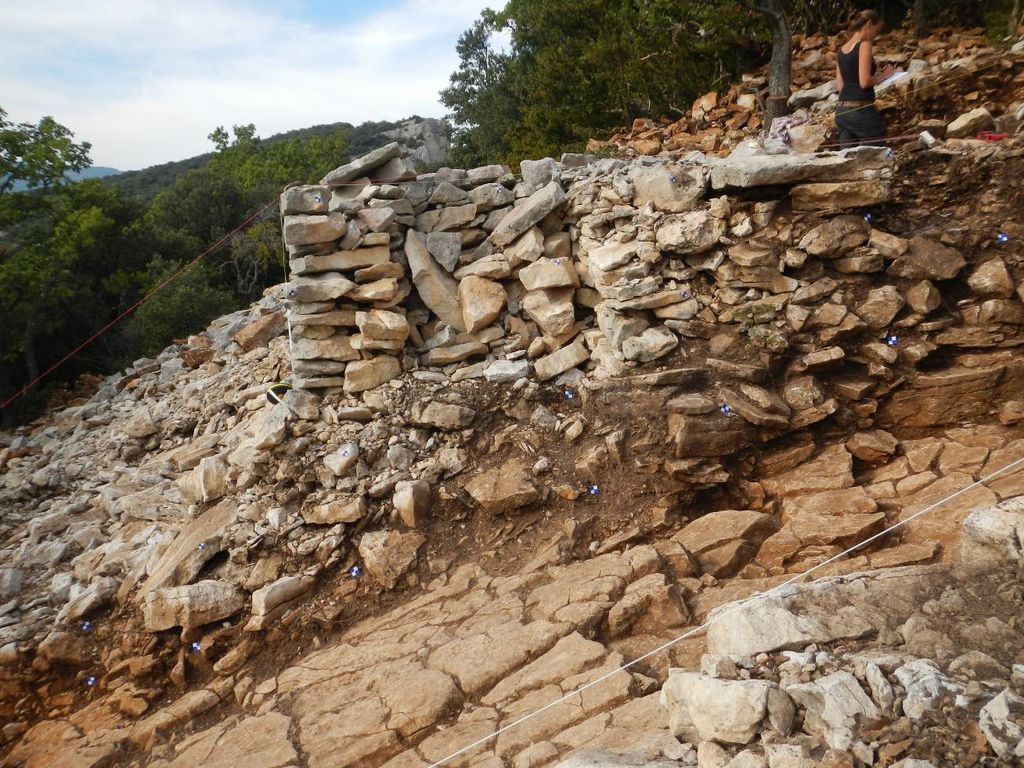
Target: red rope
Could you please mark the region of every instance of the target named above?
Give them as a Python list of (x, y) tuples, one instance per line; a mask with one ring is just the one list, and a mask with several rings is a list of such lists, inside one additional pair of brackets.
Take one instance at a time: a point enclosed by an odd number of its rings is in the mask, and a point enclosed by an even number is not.
[(52, 365), (0, 405), (0, 413), (36, 386), (48, 376), (91, 344), (147, 301), (160, 290), (192, 268), (200, 261), (262, 214), (272, 206), (278, 204), (276, 199), (258, 210), (230, 232), (225, 235), (190, 262), (184, 265), (162, 281), (149, 292)]

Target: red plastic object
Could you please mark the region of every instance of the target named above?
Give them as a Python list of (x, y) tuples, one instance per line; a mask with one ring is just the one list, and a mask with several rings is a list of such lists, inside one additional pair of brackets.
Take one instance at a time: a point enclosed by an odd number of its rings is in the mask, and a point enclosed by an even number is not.
[(981, 132), (977, 134), (976, 139), (991, 142), (995, 142), (1004, 140), (1009, 137), (1007, 133)]

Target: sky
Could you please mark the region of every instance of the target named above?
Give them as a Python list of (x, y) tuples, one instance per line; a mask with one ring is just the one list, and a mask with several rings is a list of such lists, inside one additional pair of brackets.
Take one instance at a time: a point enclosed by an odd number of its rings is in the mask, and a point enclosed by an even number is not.
[(4, 41), (0, 54), (0, 104), (12, 122), (34, 122), (48, 114), (73, 131), (77, 141), (91, 141), (93, 165), (129, 170), (193, 156), (213, 149), (207, 137), (216, 126), (254, 123), (261, 136), (323, 123), (397, 120), (416, 113), (427, 118), (444, 116), (438, 95), (457, 66), (456, 41), (486, 7), (501, 7), (499, 0), (91, 0), (41, 0), (37, 3), (0, 1), (0, 24)]

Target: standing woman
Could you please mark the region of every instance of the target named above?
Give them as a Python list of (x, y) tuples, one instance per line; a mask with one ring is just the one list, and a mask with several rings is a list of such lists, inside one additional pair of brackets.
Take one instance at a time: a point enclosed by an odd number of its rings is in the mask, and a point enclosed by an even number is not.
[(868, 144), (885, 138), (885, 125), (875, 106), (875, 95), (874, 86), (893, 74), (894, 70), (887, 68), (876, 75), (876, 67), (873, 56), (873, 41), (881, 31), (882, 21), (878, 11), (868, 8), (856, 14), (850, 24), (851, 38), (838, 50), (836, 76), (839, 93), (839, 99), (836, 118), (840, 144), (844, 146), (852, 146)]

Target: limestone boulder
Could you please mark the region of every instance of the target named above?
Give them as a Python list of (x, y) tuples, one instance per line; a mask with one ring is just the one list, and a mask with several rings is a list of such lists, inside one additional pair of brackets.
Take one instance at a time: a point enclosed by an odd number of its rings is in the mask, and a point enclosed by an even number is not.
[(869, 236), (868, 245), (871, 249), (878, 252), (884, 259), (891, 260), (897, 258), (905, 253), (909, 246), (909, 242), (905, 239), (876, 229), (872, 229)]
[(329, 360), (343, 362), (359, 359), (359, 354), (353, 345), (352, 337), (344, 334), (337, 333), (325, 339), (296, 338), (291, 347), (293, 360)]
[(775, 683), (759, 680), (721, 680), (685, 670), (672, 669), (661, 693), (661, 702), (669, 714), (670, 729), (678, 739), (692, 743), (708, 740), (737, 745), (748, 744), (757, 736), (766, 720), (778, 726), (777, 730), (786, 733), (792, 725), (793, 705), (789, 698)]
[(544, 254), (544, 233), (539, 227), (532, 227), (512, 243), (504, 248), (504, 256), (508, 263), (514, 267), (526, 263), (532, 263)]
[(521, 160), (520, 167), (523, 181), (532, 188), (539, 189), (552, 182), (560, 179), (560, 171), (557, 161), (552, 158), (548, 157), (538, 160)]
[(426, 235), (427, 250), (434, 259), (448, 272), (453, 272), (459, 264), (462, 248), (461, 235), (457, 232), (432, 232)]
[(634, 582), (627, 587), (624, 595), (611, 609), (607, 615), (609, 637), (620, 637), (630, 632), (635, 633), (644, 632), (651, 633), (660, 631), (683, 624), (689, 619), (690, 615), (677, 586), (669, 583), (665, 575), (660, 572), (646, 576)]
[(992, 115), (986, 107), (979, 107), (959, 116), (946, 127), (946, 138), (966, 138), (971, 137), (980, 132), (993, 129), (995, 125)]
[(817, 102), (825, 101), (832, 95), (837, 93), (838, 88), (834, 78), (819, 86), (798, 91), (793, 93), (789, 99), (789, 105), (796, 109), (812, 107)]
[(419, 550), (425, 542), (423, 535), (416, 531), (401, 533), (394, 531), (375, 531), (363, 535), (360, 540), (358, 550), (367, 574), (385, 588), (390, 589), (396, 585), (399, 579), (415, 567)]
[(368, 510), (368, 506), (363, 496), (341, 495), (325, 501), (308, 503), (301, 509), (301, 516), (306, 523), (312, 525), (334, 525), (340, 523), (356, 523), (364, 518)]
[(355, 320), (360, 332), (360, 350), (395, 351), (401, 350), (410, 334), (410, 326), (405, 316), (397, 312), (375, 309), (368, 312), (355, 312)]
[(412, 280), (424, 304), (445, 323), (460, 331), (466, 331), (460, 300), (458, 284), (432, 257), (427, 247), (425, 236), (414, 230), (410, 230), (406, 235), (405, 252), (410, 268)]
[(285, 315), (280, 312), (272, 312), (262, 316), (255, 321), (247, 325), (234, 335), (233, 340), (246, 352), (259, 347), (265, 347), (273, 339), (287, 331), (287, 321)]
[(622, 353), (625, 359), (644, 363), (653, 361), (667, 355), (679, 345), (679, 339), (672, 331), (665, 327), (646, 328), (642, 333), (625, 339), (622, 343)]
[(552, 181), (518, 204), (502, 218), (489, 238), (499, 249), (510, 244), (541, 221), (549, 214), (566, 201), (566, 194), (559, 182)]
[(888, 201), (892, 195), (891, 181), (880, 179), (871, 180), (804, 184), (795, 186), (791, 189), (790, 197), (794, 210), (834, 211), (879, 205)]
[(253, 592), (251, 608), (253, 616), (266, 616), (283, 604), (294, 600), (310, 591), (315, 586), (316, 580), (313, 576), (295, 575), (282, 577)]
[(534, 364), (534, 371), (539, 381), (546, 381), (587, 362), (590, 358), (590, 354), (582, 337), (577, 337), (573, 342), (547, 355), (537, 359)]
[(292, 414), (289, 408), (282, 403), (278, 404), (264, 410), (258, 419), (252, 442), (253, 447), (259, 450), (269, 450), (281, 444), (286, 439), (288, 426), (292, 419)]
[(926, 315), (941, 306), (941, 294), (934, 284), (928, 280), (922, 280), (909, 288), (906, 293), (906, 301), (915, 312)]
[(324, 464), (331, 473), (338, 477), (343, 477), (353, 468), (358, 460), (360, 451), (358, 443), (352, 442), (347, 442), (325, 457)]
[(857, 458), (872, 464), (877, 464), (885, 462), (894, 455), (898, 446), (898, 441), (891, 433), (878, 429), (854, 434), (845, 444), (848, 451)]
[(521, 269), (519, 273), (519, 278), (525, 288), (529, 291), (548, 288), (573, 287), (579, 287), (580, 281), (571, 259), (561, 258), (538, 258), (537, 260)]
[(381, 266), (390, 263), (390, 249), (385, 245), (361, 247), (354, 249), (345, 249), (322, 255), (313, 255), (292, 259), (289, 265), (291, 273), (298, 276), (306, 276), (317, 273), (341, 272)]
[(983, 707), (979, 715), (979, 723), (989, 745), (1000, 759), (1009, 760), (1024, 760), (1024, 699), (1006, 688)]
[(886, 286), (870, 290), (865, 300), (855, 310), (856, 314), (873, 330), (878, 330), (888, 327), (903, 308), (905, 301), (895, 286)]
[(962, 557), (965, 563), (1015, 563), (1024, 561), (1024, 497), (1016, 497), (992, 506), (986, 506), (974, 509), (963, 521)]
[(552, 336), (560, 336), (571, 329), (575, 321), (575, 313), (573, 300), (574, 292), (572, 288), (553, 288), (529, 291), (522, 301), (522, 307), (525, 313), (540, 327), (543, 332)]
[(308, 215), (304, 214), (290, 215), (284, 217), (283, 235), (286, 243), (290, 246), (298, 246), (332, 242), (342, 237), (347, 229), (347, 221), (344, 215), (340, 213)]
[(985, 262), (977, 267), (968, 278), (968, 285), (976, 295), (987, 298), (1012, 298), (1015, 287), (1014, 281), (1002, 259), (996, 258)]
[(430, 512), (432, 501), (432, 492), (430, 483), (422, 479), (408, 481), (400, 481), (396, 484), (392, 501), (402, 523), (410, 528), (414, 528), (421, 524)]
[(845, 215), (836, 217), (817, 226), (805, 234), (799, 242), (799, 248), (810, 255), (822, 258), (834, 259), (844, 255), (853, 249), (867, 242), (869, 235), (869, 226), (861, 216)]
[(657, 210), (667, 213), (680, 213), (694, 209), (703, 197), (706, 189), (707, 182), (702, 168), (669, 163), (664, 165), (652, 166), (635, 166), (630, 169), (630, 176), (634, 189), (633, 204), (638, 208), (649, 203)]
[(228, 465), (224, 457), (220, 456), (202, 458), (198, 465), (177, 482), (185, 497), (193, 502), (208, 503), (223, 497), (227, 491), (227, 483)]
[(337, 186), (344, 182), (359, 178), (367, 175), (374, 170), (384, 165), (393, 159), (402, 156), (402, 146), (396, 142), (392, 142), (384, 146), (353, 160), (348, 163), (333, 170), (324, 177), (320, 183), (328, 187)]
[(628, 264), (637, 255), (637, 243), (633, 241), (623, 243), (613, 239), (589, 251), (587, 258), (587, 263), (591, 271), (608, 272), (618, 269)]
[(477, 206), (478, 211), (490, 211), (497, 208), (502, 208), (512, 204), (516, 198), (513, 192), (501, 184), (492, 182), (472, 189), (469, 193), (469, 200)]
[(518, 459), (513, 459), (500, 466), (479, 473), (465, 484), (465, 489), (474, 500), (487, 512), (494, 514), (513, 512), (528, 506), (540, 499), (540, 495), (524, 462)]
[(468, 276), (459, 281), (458, 290), (464, 326), (468, 332), (473, 333), (486, 327), (497, 320), (506, 307), (508, 300), (507, 292), (500, 282), (475, 276)]
[(522, 359), (516, 360), (496, 360), (485, 368), (483, 374), (487, 381), (495, 383), (512, 383), (528, 376), (530, 371), (529, 361)]
[(412, 407), (411, 422), (417, 426), (435, 428), (445, 430), (455, 430), (467, 428), (472, 424), (476, 416), (476, 410), (470, 407), (436, 401), (417, 401)]
[(890, 172), (893, 162), (886, 149), (877, 147), (857, 147), (834, 152), (822, 153), (815, 155), (798, 155), (794, 154), (739, 156), (713, 161), (711, 165), (711, 187), (716, 190), (820, 182), (857, 181), (883, 177)]
[(231, 498), (222, 501), (188, 521), (181, 529), (171, 544), (165, 549), (157, 562), (149, 569), (148, 578), (142, 583), (138, 594), (140, 598), (155, 589), (186, 584), (194, 580), (207, 562), (223, 549), (226, 531), (237, 519), (237, 506)]
[(399, 375), (401, 371), (401, 363), (397, 358), (387, 355), (380, 355), (369, 359), (352, 362), (346, 366), (344, 380), (344, 392), (354, 394), (378, 387)]
[(727, 232), (728, 224), (724, 219), (712, 215), (710, 210), (704, 209), (678, 214), (671, 214), (663, 218), (656, 231), (656, 242), (660, 249), (683, 255), (698, 255), (706, 252), (717, 246)]
[(927, 237), (919, 235), (911, 239), (906, 253), (896, 259), (889, 267), (888, 273), (895, 277), (916, 280), (947, 280), (956, 277), (966, 264), (965, 259), (955, 250)]
[(357, 287), (353, 281), (336, 272), (328, 272), (315, 277), (302, 277), (294, 276), (288, 284), (287, 292), (288, 298), (296, 302), (305, 303), (332, 302), (354, 291)]
[(124, 431), (129, 437), (140, 439), (156, 434), (160, 429), (153, 418), (149, 408), (145, 405), (141, 405), (134, 410), (124, 427)]
[(54, 631), (48, 634), (37, 647), (37, 657), (49, 664), (61, 664), (78, 665), (84, 661), (86, 651), (84, 641), (79, 637), (68, 632)]
[(142, 606), (146, 631), (157, 632), (179, 626), (187, 630), (227, 618), (242, 610), (246, 603), (245, 593), (233, 584), (214, 580), (205, 580), (189, 585), (155, 590), (145, 595)]
[(785, 691), (804, 711), (804, 730), (823, 739), (832, 749), (847, 750), (852, 745), (860, 719), (873, 720), (879, 718), (881, 714), (874, 702), (863, 690), (855, 677), (849, 671), (841, 670), (809, 682), (787, 686)]
[(320, 185), (301, 185), (287, 188), (281, 195), (280, 210), (282, 215), (299, 214), (326, 214), (328, 210), (328, 205), (330, 198), (330, 191), (327, 187)]
[(930, 659), (915, 659), (898, 667), (893, 673), (905, 692), (903, 707), (904, 714), (913, 720), (921, 720), (929, 713), (954, 700), (963, 690), (960, 686), (950, 682)]
[(9, 567), (0, 567), (0, 600), (6, 602), (10, 599), (17, 596), (21, 592), (24, 582), (24, 572), (20, 569)]
[(476, 205), (471, 203), (463, 205), (451, 205), (426, 211), (416, 217), (417, 228), (420, 232), (431, 233), (457, 230), (466, 227), (473, 222), (477, 214)]
[(595, 312), (598, 325), (614, 350), (621, 352), (626, 340), (639, 336), (648, 328), (649, 324), (646, 318), (640, 313), (621, 312), (614, 309), (606, 302), (600, 302)]

